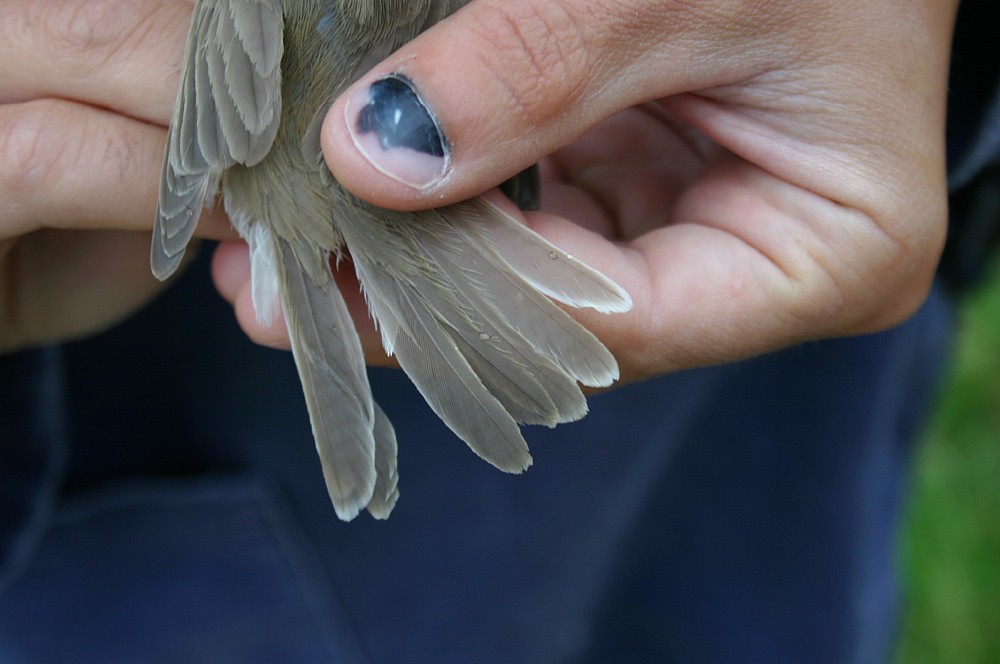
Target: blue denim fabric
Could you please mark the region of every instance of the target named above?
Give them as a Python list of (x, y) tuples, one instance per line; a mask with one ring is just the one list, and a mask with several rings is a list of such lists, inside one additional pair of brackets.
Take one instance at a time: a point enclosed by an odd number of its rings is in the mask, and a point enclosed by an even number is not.
[(236, 328), (230, 311), (211, 290), (204, 261), (152, 307), (111, 333), (65, 348), (66, 421), (72, 452), (54, 514), (28, 561), (0, 596), (0, 662), (632, 662), (865, 664), (886, 661), (892, 647), (899, 605), (893, 551), (910, 448), (943, 364), (950, 331), (950, 309), (936, 294), (913, 320), (887, 333), (806, 345), (738, 364), (677, 374), (592, 397), (590, 415), (579, 423), (527, 432), (536, 463), (524, 476), (507, 476), (482, 463), (436, 420), (402, 373), (373, 371), (375, 394), (395, 424), (400, 438), (401, 500), (384, 524), (363, 516), (349, 525), (338, 522), (327, 500), (291, 355), (255, 347)]
[(15, 577), (32, 556), (51, 516), (56, 495), (63, 478), (67, 441), (63, 378), (63, 356), (59, 348), (49, 348), (0, 357), (0, 590)]
[(0, 654), (5, 662), (64, 662), (103, 664), (117, 662), (364, 662), (357, 641), (325, 584), (314, 552), (304, 545), (281, 501), (254, 478), (211, 476), (194, 480), (149, 480), (117, 482), (64, 502), (25, 575), (4, 594), (0, 620)]

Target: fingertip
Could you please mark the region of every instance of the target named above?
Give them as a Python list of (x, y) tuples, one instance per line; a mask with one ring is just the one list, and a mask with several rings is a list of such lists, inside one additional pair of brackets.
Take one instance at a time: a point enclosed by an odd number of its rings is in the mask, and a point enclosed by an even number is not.
[(222, 297), (232, 305), (236, 300), (237, 295), (244, 284), (250, 281), (250, 266), (249, 247), (242, 241), (224, 241), (217, 246), (213, 255), (211, 263), (211, 274), (215, 287)]
[(286, 325), (280, 307), (275, 320), (265, 325), (258, 321), (253, 303), (250, 261), (248, 245), (241, 241), (227, 241), (219, 244), (213, 255), (211, 266), (212, 278), (216, 288), (222, 297), (233, 306), (237, 322), (250, 339), (263, 346), (281, 349), (290, 349)]
[(280, 306), (274, 319), (267, 324), (262, 324), (258, 319), (254, 308), (251, 282), (248, 278), (240, 287), (234, 301), (234, 310), (238, 324), (247, 336), (257, 344), (271, 348), (283, 350), (289, 350), (291, 346), (283, 313)]
[(332, 106), (325, 119), (321, 134), (321, 145), (326, 163), (339, 183), (362, 199), (390, 209), (419, 209), (447, 204), (453, 183), (452, 154), (451, 145), (437, 119), (422, 100), (408, 77), (397, 72), (373, 78), (366, 77), (354, 85)]

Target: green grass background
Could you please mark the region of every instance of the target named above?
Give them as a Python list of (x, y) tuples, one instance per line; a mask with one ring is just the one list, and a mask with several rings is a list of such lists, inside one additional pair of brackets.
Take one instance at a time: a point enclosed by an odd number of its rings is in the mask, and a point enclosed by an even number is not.
[(962, 298), (959, 314), (959, 333), (953, 368), (918, 454), (901, 554), (905, 578), (906, 608), (898, 664), (1000, 664), (1000, 265), (997, 261), (986, 284)]

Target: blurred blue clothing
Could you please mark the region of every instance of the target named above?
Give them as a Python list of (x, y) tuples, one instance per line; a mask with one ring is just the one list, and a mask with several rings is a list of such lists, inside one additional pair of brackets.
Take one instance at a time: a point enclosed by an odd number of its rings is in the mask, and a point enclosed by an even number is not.
[(681, 373), (593, 397), (591, 414), (580, 423), (527, 431), (536, 464), (523, 476), (503, 475), (476, 458), (434, 417), (402, 373), (374, 371), (374, 389), (400, 434), (401, 500), (389, 521), (338, 522), (326, 494), (291, 356), (248, 343), (213, 290), (203, 261), (173, 289), (135, 319), (103, 336), (62, 348), (4, 359), (4, 430), (22, 437), (4, 440), (3, 508), (20, 519), (5, 518), (7, 546), (14, 545), (0, 602), (0, 662), (624, 662), (628, 661), (841, 663), (884, 662), (896, 632), (897, 587), (894, 569), (894, 542), (911, 443), (943, 364), (950, 320), (947, 305), (936, 296), (908, 324), (884, 334), (812, 344), (729, 366)]

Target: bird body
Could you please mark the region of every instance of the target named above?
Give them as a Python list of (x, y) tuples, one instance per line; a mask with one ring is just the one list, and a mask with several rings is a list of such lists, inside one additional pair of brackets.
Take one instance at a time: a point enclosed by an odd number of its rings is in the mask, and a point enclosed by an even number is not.
[(151, 253), (153, 273), (164, 279), (178, 268), (201, 211), (221, 188), (227, 214), (250, 247), (254, 305), (259, 319), (272, 320), (282, 306), (328, 489), (338, 516), (348, 521), (365, 507), (379, 519), (388, 516), (397, 498), (396, 433), (371, 396), (358, 334), (334, 280), (331, 262), (348, 251), (387, 350), (395, 355), (434, 411), (478, 454), (502, 470), (520, 473), (531, 461), (517, 423), (549, 425), (577, 419), (586, 414), (586, 403), (578, 384), (607, 386), (619, 376), (615, 360), (598, 340), (549, 299), (608, 312), (629, 309), (630, 297), (610, 280), (564, 253), (482, 198), (419, 213), (390, 211), (360, 200), (337, 183), (323, 162), (319, 139), (320, 126), (331, 104), (351, 83), (425, 29), (466, 3), (441, 0), (198, 0), (185, 52), (180, 89), (168, 137)]

